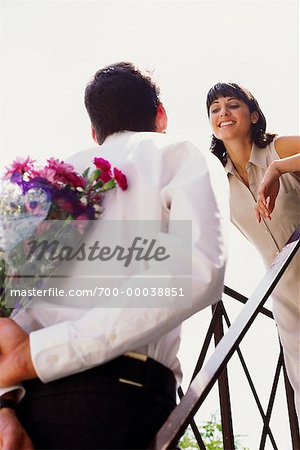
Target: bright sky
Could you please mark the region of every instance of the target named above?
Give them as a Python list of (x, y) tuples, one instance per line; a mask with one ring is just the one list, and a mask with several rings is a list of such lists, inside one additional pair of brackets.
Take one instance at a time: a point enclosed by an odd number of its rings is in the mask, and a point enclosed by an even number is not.
[[(30, 1), (0, 0), (1, 37), (1, 113), (0, 127), (1, 167), (9, 163), (14, 157), (29, 154), (41, 161), (51, 156), (64, 158), (79, 150), (93, 146), (89, 130), (89, 121), (83, 105), (83, 92), (86, 84), (97, 69), (112, 62), (130, 60), (145, 68), (151, 69), (161, 87), (161, 96), (169, 115), (169, 132), (194, 138), (205, 151), (209, 148), (210, 131), (205, 108), (206, 91), (217, 81), (227, 80), (236, 81), (248, 87), (258, 99), (268, 121), (268, 130), (283, 134), (299, 134), (299, 52), (298, 35), (299, 21), (297, 1), (254, 1), (250, 0), (228, 1), (104, 1), (44, 0)], [(269, 376), (274, 369), (270, 366), (277, 353), (276, 331), (273, 324), (265, 319), (259, 321), (246, 339), (245, 350), (251, 362), (251, 369), (264, 399), (271, 387)], [(247, 295), (252, 292), (261, 278), (264, 270), (257, 253), (233, 230), (226, 283)], [(258, 436), (259, 425), (254, 416), (256, 409), (247, 395), (247, 389), (237, 365), (231, 364), (232, 396), (236, 433), (246, 435), (240, 440), (252, 450), (259, 447)], [(189, 374), (201, 344), (208, 321), (208, 311), (188, 321), (184, 327), (182, 357), (185, 373)], [(281, 399), (277, 407), (278, 413), (273, 422), (279, 449), (288, 450), (291, 446), (287, 431), (288, 424), (283, 417), (284, 403)], [(209, 419), (209, 413), (218, 410), (216, 399), (212, 396), (201, 410), (199, 420)], [(235, 310), (231, 308), (233, 318)]]

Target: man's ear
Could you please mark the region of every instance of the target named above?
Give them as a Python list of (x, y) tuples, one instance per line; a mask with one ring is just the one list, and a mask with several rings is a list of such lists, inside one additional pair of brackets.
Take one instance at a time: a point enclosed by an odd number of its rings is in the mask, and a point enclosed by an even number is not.
[(156, 132), (160, 132), (162, 133), (166, 131), (168, 121), (166, 112), (162, 104), (162, 103), (159, 102), (157, 109), (155, 121), (155, 130)]
[(96, 132), (93, 126), (91, 126), (91, 132), (93, 140), (97, 143), (95, 144), (98, 144), (97, 135), (96, 137)]

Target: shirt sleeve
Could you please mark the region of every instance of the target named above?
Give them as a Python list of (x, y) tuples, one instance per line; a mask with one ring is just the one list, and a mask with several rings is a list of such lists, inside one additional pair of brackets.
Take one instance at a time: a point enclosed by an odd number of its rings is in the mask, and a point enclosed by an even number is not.
[(0, 397), (9, 392), (13, 391), (17, 391), (17, 400), (18, 402), (21, 401), (25, 394), (25, 390), (23, 386), (21, 385), (14, 385), (4, 388), (0, 388)]
[[(229, 224), (228, 191), (227, 180), (221, 165), (211, 159), (207, 163), (207, 158), (193, 145), (187, 142), (181, 145), (180, 155), (173, 167), (172, 175), (166, 184), (161, 188), (160, 192), (163, 215), (163, 231), (159, 235), (160, 242), (176, 241), (176, 247), (188, 248), (192, 259), (191, 282), (191, 297), (178, 305), (170, 304), (164, 307), (142, 308), (131, 307), (135, 299), (128, 297), (125, 308), (94, 308), (85, 313), (79, 319), (66, 321), (30, 333), (30, 344), (32, 360), (37, 374), (44, 383), (76, 373), (101, 364), (135, 348), (154, 342), (176, 327), (193, 314), (220, 300), (222, 294), (225, 266), (227, 255), (227, 236)], [(182, 253), (169, 264), (169, 277), (165, 277), (160, 286), (169, 287), (177, 286), (180, 278), (173, 275), (182, 273), (185, 260)], [(191, 240), (188, 247), (185, 236), (181, 235), (175, 225), (178, 220), (189, 220), (192, 225)], [(140, 277), (133, 276), (127, 283), (132, 287), (140, 286)]]

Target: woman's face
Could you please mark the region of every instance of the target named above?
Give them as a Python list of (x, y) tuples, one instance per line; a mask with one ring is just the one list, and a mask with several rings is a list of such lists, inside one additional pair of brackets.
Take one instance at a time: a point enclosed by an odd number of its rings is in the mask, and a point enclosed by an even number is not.
[(209, 112), (210, 123), (215, 137), (223, 141), (227, 141), (239, 139), (250, 138), (251, 140), (251, 130), (252, 124), (258, 121), (259, 116), (257, 111), (251, 113), (247, 104), (241, 100), (233, 97), (220, 97), (210, 105)]

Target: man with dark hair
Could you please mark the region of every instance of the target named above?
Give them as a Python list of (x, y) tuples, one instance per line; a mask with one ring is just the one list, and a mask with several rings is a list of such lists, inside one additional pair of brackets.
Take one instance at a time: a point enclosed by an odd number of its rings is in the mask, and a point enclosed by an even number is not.
[(142, 72), (131, 63), (122, 62), (110, 66), (100, 70), (96, 73), (93, 79), (88, 85), (85, 92), (85, 103), (93, 128), (94, 136), (99, 144), (103, 143), (107, 136), (117, 132), (125, 130), (132, 131), (156, 131), (156, 124), (155, 124), (157, 109), (161, 107), (159, 100), (159, 90), (149, 75)]
[[(158, 430), (175, 406), (176, 385), (181, 381), (181, 370), (177, 356), (180, 340), (180, 326), (183, 321), (201, 309), (218, 301), (222, 294), (226, 255), (226, 225), (228, 218), (228, 206), (223, 193), (225, 184), (223, 170), (208, 154), (208, 161), (198, 148), (188, 141), (175, 139), (166, 135), (167, 116), (159, 97), (159, 91), (149, 74), (144, 73), (129, 63), (122, 62), (99, 70), (86, 88), (85, 102), (91, 121), (93, 138), (101, 146), (77, 154), (69, 161), (81, 172), (97, 153), (122, 170), (128, 178), (128, 189), (124, 192), (118, 190), (110, 191), (105, 198), (103, 217), (97, 221), (89, 239), (124, 233), (133, 220), (136, 227), (133, 252), (138, 256), (112, 278), (112, 284), (120, 294), (117, 298), (99, 299), (93, 307), (77, 308), (24, 309), (12, 319), (0, 319), (0, 393), (2, 400), (0, 404), (0, 448), (30, 449), (30, 436), (36, 448), (85, 449), (122, 449), (147, 448)], [(143, 257), (143, 248), (136, 243), (146, 244), (149, 240), (140, 238), (150, 223), (155, 225), (155, 238), (150, 243), (159, 243), (160, 258)], [(82, 274), (82, 265), (74, 263), (73, 275), (75, 279)], [(12, 408), (17, 409), (22, 428)], [(126, 299), (120, 299), (123, 292), (128, 292)], [(117, 232), (113, 225), (121, 222)], [(221, 189), (216, 186), (219, 178)], [(210, 164), (214, 171), (212, 178)]]

